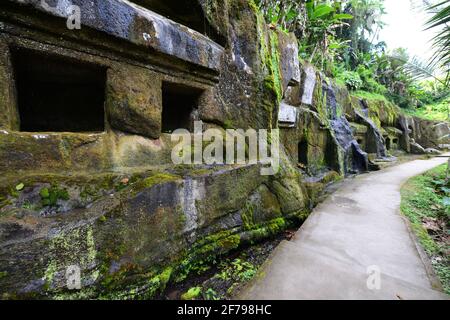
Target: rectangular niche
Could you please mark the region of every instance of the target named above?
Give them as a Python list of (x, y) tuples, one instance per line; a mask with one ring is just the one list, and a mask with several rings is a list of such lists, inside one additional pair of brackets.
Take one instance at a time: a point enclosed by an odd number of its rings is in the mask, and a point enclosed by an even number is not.
[(299, 164), (305, 169), (307, 168), (308, 164), (308, 143), (306, 139), (302, 139), (298, 144), (298, 164)]
[(20, 118), (20, 130), (27, 132), (100, 132), (105, 130), (105, 114), (104, 110), (106, 75), (106, 69), (96, 65), (68, 58), (21, 48), (12, 48), (11, 52), (16, 84), (18, 109)]
[(162, 133), (170, 133), (178, 129), (186, 129), (192, 132), (193, 131), (194, 121), (198, 120), (198, 108), (199, 100), (203, 92), (203, 90), (179, 84), (167, 82), (163, 82), (162, 87), (162, 103), (163, 107), (162, 116)]

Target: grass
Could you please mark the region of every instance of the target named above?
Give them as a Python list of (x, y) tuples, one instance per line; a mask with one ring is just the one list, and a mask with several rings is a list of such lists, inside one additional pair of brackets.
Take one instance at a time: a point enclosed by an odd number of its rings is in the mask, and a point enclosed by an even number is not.
[(404, 110), (407, 114), (421, 118), (429, 120), (445, 121), (449, 120), (449, 115), (450, 97), (440, 102), (412, 110), (413, 109), (408, 109)]
[(414, 232), (417, 236), (421, 245), (429, 256), (436, 274), (440, 280), (446, 293), (450, 295), (450, 268), (449, 243), (450, 208), (449, 204), (450, 196), (450, 185), (445, 180), (447, 166), (443, 165), (424, 174), (411, 179), (402, 187), (402, 201), (401, 208), (402, 212), (410, 221)]
[(384, 95), (375, 93), (368, 92), (366, 91), (359, 90), (357, 91), (352, 92), (352, 95), (362, 99), (373, 100), (379, 100), (383, 101), (388, 102), (387, 98)]

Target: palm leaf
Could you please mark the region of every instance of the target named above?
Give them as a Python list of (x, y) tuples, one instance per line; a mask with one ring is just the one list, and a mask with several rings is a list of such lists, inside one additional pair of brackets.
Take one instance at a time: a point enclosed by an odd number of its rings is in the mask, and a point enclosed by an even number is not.
[(422, 61), (417, 57), (412, 57), (411, 59), (407, 60), (403, 57), (399, 55), (391, 55), (390, 58), (399, 61), (403, 65), (399, 68), (412, 80), (421, 80), (429, 78), (433, 78), (447, 87), (448, 84), (437, 76), (437, 70), (438, 68), (436, 63), (434, 64), (426, 63)]
[(426, 22), (426, 30), (435, 29), (441, 29), (432, 40), (435, 53), (432, 58), (429, 65), (434, 66), (439, 65), (446, 74), (446, 80), (444, 85), (449, 86), (450, 82), (450, 27), (448, 24), (450, 21), (450, 1), (446, 0), (434, 5), (429, 6), (427, 10), (433, 12), (433, 16)]

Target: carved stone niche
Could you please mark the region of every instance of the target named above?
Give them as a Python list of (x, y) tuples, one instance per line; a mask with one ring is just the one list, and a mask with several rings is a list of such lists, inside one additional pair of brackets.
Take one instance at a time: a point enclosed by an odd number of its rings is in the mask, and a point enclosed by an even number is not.
[[(146, 1), (147, 9), (129, 1), (116, 0), (100, 1), (78, 1), (81, 11), (82, 30), (66, 35), (65, 23), (57, 26), (50, 34), (41, 31), (49, 27), (40, 19), (30, 19), (30, 26), (17, 28), (18, 21), (31, 10), (37, 11), (54, 23), (64, 21), (70, 1), (49, 1), (47, 7), (41, 1), (27, 0), (8, 0), (6, 8), (0, 12), (0, 18), (12, 17), (0, 25), (0, 130), (34, 132), (109, 133), (110, 129), (154, 139), (160, 138), (162, 133), (171, 131), (177, 126), (191, 130), (191, 121), (198, 119), (199, 101), (205, 90), (213, 87), (218, 80), (224, 49), (205, 34), (195, 31), (203, 17), (195, 17), (191, 9), (183, 13), (184, 3), (171, 12), (177, 1)], [(128, 50), (126, 59), (118, 45), (118, 40), (133, 44), (136, 50)], [(168, 18), (149, 10), (154, 6)], [(97, 36), (105, 40), (100, 44), (94, 41)], [(7, 11), (17, 11), (17, 17)], [(4, 30), (16, 30), (13, 35)], [(187, 19), (181, 22), (180, 14)], [(175, 122), (178, 116), (183, 121)], [(166, 83), (180, 84), (170, 86)]]
[[(146, 48), (150, 51), (169, 56), (200, 67), (208, 69), (213, 72), (219, 72), (221, 68), (221, 58), (225, 49), (206, 35), (185, 26), (154, 12), (149, 9), (152, 5), (145, 5), (144, 1), (136, 1), (146, 6), (146, 8), (128, 1), (116, 0), (106, 1), (77, 1), (81, 14), (81, 23), (83, 27), (88, 27), (98, 31), (106, 33), (110, 36), (129, 42), (142, 48)], [(42, 12), (57, 18), (65, 18), (69, 16), (71, 1), (59, 1), (55, 8), (44, 1), (28, 0), (7, 0), (8, 3), (12, 3), (18, 8), (28, 7)], [(175, 1), (149, 1), (149, 3), (171, 3)], [(180, 1), (176, 2), (180, 6)]]
[(401, 136), (402, 138), (403, 133), (402, 131), (394, 127), (384, 127), (382, 133), (383, 131), (383, 136), (385, 140), (386, 144), (386, 148), (388, 151), (391, 150), (397, 150), (401, 148), (400, 142)]

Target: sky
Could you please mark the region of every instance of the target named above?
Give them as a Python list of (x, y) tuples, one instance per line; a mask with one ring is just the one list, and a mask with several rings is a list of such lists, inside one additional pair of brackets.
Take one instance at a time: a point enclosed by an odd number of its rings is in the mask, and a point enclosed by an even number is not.
[[(381, 32), (379, 40), (387, 43), (389, 49), (394, 49), (400, 47), (407, 48), (411, 56), (417, 56), (423, 60), (427, 60), (432, 55), (431, 40), (436, 32), (432, 31), (424, 31), (424, 25), (428, 16), (422, 9), (415, 9), (410, 0), (385, 0), (385, 6), (387, 13), (383, 20), (387, 24)], [(416, 3), (419, 1), (411, 1)]]

